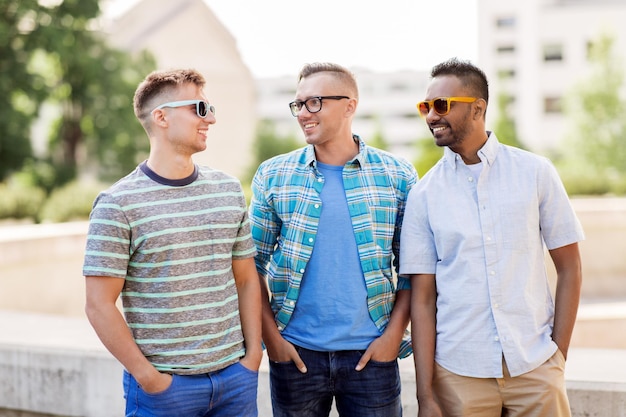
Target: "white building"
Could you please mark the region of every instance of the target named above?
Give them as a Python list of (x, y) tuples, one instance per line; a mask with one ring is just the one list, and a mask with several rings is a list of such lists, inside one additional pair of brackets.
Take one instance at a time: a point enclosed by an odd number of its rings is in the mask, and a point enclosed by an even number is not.
[[(429, 135), (424, 122), (419, 116), (415, 105), (422, 97), (427, 85), (429, 76), (427, 72), (404, 71), (385, 73), (379, 73), (357, 68), (351, 70), (355, 75), (359, 89), (359, 103), (353, 125), (353, 133), (360, 135), (366, 142), (377, 134), (381, 134), (389, 146), (387, 150), (412, 161), (416, 156), (416, 140)], [(258, 99), (258, 114), (260, 119), (267, 119), (275, 122), (277, 133), (282, 136), (291, 135), (297, 138), (302, 138), (302, 133), (295, 117), (291, 115), (288, 105), (295, 97), (298, 73), (292, 76), (260, 79), (256, 80)]]
[[(503, 91), (511, 95), (514, 100), (509, 110), (515, 119), (520, 140), (528, 147), (539, 152), (554, 149), (562, 140), (566, 132), (566, 124), (562, 112), (561, 101), (574, 85), (585, 79), (589, 72), (589, 64), (587, 54), (590, 43), (605, 33), (615, 38), (614, 52), (625, 58), (626, 51), (626, 0), (526, 0), (522, 1), (478, 0), (479, 32), (479, 66), (485, 71), (490, 83), (491, 102), (488, 114), (488, 126), (497, 118), (496, 95)], [(499, 81), (499, 73), (509, 77), (503, 81)]]

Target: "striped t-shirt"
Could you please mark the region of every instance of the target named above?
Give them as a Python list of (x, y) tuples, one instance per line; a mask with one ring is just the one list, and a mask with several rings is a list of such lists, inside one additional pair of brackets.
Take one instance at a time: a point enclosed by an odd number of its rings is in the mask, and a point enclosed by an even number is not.
[(220, 171), (198, 167), (188, 179), (170, 181), (158, 176), (144, 163), (96, 198), (90, 218), (83, 272), (84, 276), (105, 276), (125, 280), (121, 296), (124, 314), (136, 343), (147, 358), (159, 371), (181, 374), (197, 374), (221, 369), (235, 362), (245, 354), (238, 305), (238, 300), (231, 260), (253, 257), (255, 253), (241, 185), (237, 179)]

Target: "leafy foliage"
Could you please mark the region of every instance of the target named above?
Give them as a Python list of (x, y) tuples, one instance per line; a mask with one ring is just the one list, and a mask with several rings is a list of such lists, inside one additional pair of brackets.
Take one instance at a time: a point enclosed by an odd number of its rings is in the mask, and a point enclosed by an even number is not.
[(382, 132), (380, 125), (370, 139), (365, 139), (366, 143), (371, 146), (383, 150), (388, 150), (389, 145), (387, 141)]
[(509, 145), (524, 149), (524, 147), (518, 137), (514, 118), (509, 114), (509, 105), (514, 98), (504, 92), (500, 92), (497, 97), (498, 116), (494, 125), (494, 130), (499, 142)]
[(72, 181), (55, 189), (46, 200), (37, 214), (38, 221), (53, 222), (63, 222), (88, 219), (90, 213), (95, 199), (99, 192), (107, 187), (103, 184), (93, 182), (79, 181)]
[(418, 157), (413, 163), (418, 173), (420, 178), (424, 176), (428, 170), (430, 170), (439, 160), (443, 155), (443, 148), (436, 145), (432, 136), (427, 136), (429, 137), (420, 138), (416, 141), (417, 153)]
[(26, 161), (33, 159), (30, 144), (30, 127), (41, 105), (45, 101), (59, 109), (60, 117), (52, 126), (49, 139), (49, 155), (33, 165), (47, 164), (53, 172), (54, 185), (65, 183), (76, 176), (80, 167), (104, 179), (111, 179), (129, 171), (148, 151), (148, 143), (142, 128), (135, 118), (132, 109), (132, 98), (137, 85), (155, 66), (155, 60), (147, 53), (134, 57), (107, 45), (100, 32), (93, 30), (100, 12), (98, 0), (57, 0), (53, 6), (51, 2), (0, 0), (0, 11), (5, 17), (0, 23), (0, 44), (6, 44), (10, 47), (0, 49), (0, 71), (11, 76), (0, 79), (0, 101), (3, 111), (0, 115), (0, 131), (7, 133), (0, 136), (0, 180), (23, 166)]
[(26, 184), (21, 184), (15, 181), (4, 183), (0, 183), (0, 219), (4, 219), (8, 218), (15, 219), (36, 219), (39, 209), (45, 201), (45, 191), (38, 187)]
[(10, 172), (20, 168), (23, 161), (32, 155), (30, 139), (30, 125), (37, 115), (39, 104), (45, 96), (43, 78), (30, 72), (28, 66), (33, 46), (41, 37), (31, 30), (32, 22), (37, 19), (35, 10), (39, 7), (36, 0), (13, 1), (7, 0), (0, 0), (0, 46), (0, 73), (3, 74), (0, 79), (0, 133), (0, 180), (4, 179)]
[(253, 159), (243, 182), (250, 182), (259, 165), (264, 161), (274, 156), (289, 152), (303, 146), (294, 136), (280, 136), (276, 131), (276, 127), (273, 121), (265, 119), (260, 121), (257, 127), (257, 131), (255, 139), (252, 145)]
[(604, 34), (591, 44), (589, 50), (589, 59), (592, 70), (587, 79), (583, 80), (573, 89), (565, 102), (565, 111), (572, 127), (566, 139), (570, 143), (569, 152), (565, 152), (564, 158), (566, 166), (561, 168), (564, 172), (577, 173), (579, 177), (586, 173), (602, 179), (604, 186), (598, 189), (598, 193), (606, 192), (607, 185), (611, 191), (623, 190), (623, 185), (626, 181), (626, 108), (626, 104), (620, 94), (624, 87), (624, 72), (620, 57), (614, 53), (614, 39), (609, 35)]

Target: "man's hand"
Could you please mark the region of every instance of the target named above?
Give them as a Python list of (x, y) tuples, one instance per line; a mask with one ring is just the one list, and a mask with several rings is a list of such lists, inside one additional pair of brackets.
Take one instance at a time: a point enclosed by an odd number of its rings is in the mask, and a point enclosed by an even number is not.
[(371, 359), (380, 362), (390, 362), (396, 359), (399, 351), (399, 344), (395, 339), (388, 337), (384, 334), (383, 335), (374, 340), (368, 347), (355, 368), (356, 371), (361, 371)]
[(151, 394), (156, 394), (162, 392), (166, 390), (170, 387), (173, 378), (172, 375), (164, 373), (156, 373), (153, 377), (148, 380), (143, 382), (139, 382), (142, 388), (146, 393)]
[(307, 368), (297, 352), (294, 346), (283, 338), (280, 336), (272, 345), (266, 344), (269, 359), (274, 362), (287, 362), (292, 361), (301, 373), (307, 373)]

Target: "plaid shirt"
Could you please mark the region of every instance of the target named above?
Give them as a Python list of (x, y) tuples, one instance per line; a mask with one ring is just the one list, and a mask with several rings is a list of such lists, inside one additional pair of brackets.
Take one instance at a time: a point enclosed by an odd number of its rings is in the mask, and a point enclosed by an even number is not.
[[(312, 252), (321, 210), (320, 193), (324, 184), (324, 178), (317, 168), (313, 145), (269, 159), (260, 165), (252, 183), (253, 196), (250, 207), (250, 216), (252, 235), (257, 247), (256, 263), (258, 272), (267, 278), (272, 297), (271, 302), (279, 331), (285, 328), (295, 308), (303, 275)], [(411, 164), (386, 152), (368, 146), (356, 135), (359, 146), (359, 154), (352, 160), (347, 162), (343, 171), (344, 186), (368, 294), (367, 302), (371, 318), (382, 333), (386, 329), (394, 303), (396, 287), (392, 270), (392, 262), (397, 272), (400, 240), (400, 232), (407, 195), (410, 189), (417, 181), (417, 173)], [(399, 357), (405, 357), (411, 353), (410, 338), (407, 331), (402, 343)], [(397, 290), (407, 290), (411, 287), (408, 279), (398, 276)]]

